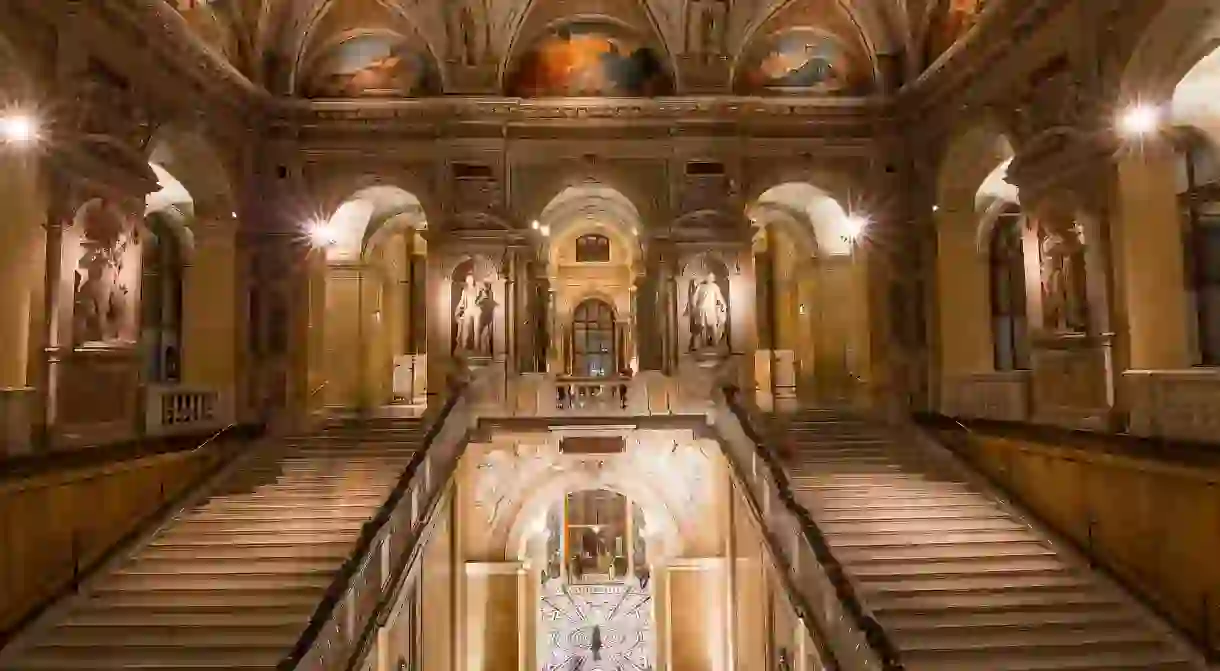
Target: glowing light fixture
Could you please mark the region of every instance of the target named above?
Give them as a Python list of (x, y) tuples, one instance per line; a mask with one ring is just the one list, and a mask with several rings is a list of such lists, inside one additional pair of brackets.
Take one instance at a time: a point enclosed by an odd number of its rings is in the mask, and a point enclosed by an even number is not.
[(540, 228), (540, 223), (536, 220), (534, 220), (531, 225), (532, 229), (535, 230), (539, 230)]
[(308, 232), (310, 240), (314, 247), (319, 248), (324, 248), (336, 244), (337, 241), (333, 229), (327, 222), (317, 221), (308, 226)]
[(938, 212), (940, 211), (940, 207), (938, 204), (934, 204), (932, 208), (933, 213), (934, 212)]
[(1161, 122), (1161, 110), (1156, 106), (1145, 104), (1136, 104), (1124, 111), (1119, 118), (1118, 127), (1122, 134), (1131, 137), (1136, 137), (1149, 135), (1157, 131)]
[(38, 140), (38, 125), (34, 118), (28, 115), (19, 113), (13, 113), (0, 117), (0, 138), (6, 143), (18, 145), (28, 145)]
[(542, 225), (539, 230), (544, 237), (550, 235), (550, 229), (549, 225)]
[(850, 241), (854, 241), (858, 239), (870, 225), (870, 220), (866, 217), (858, 214), (854, 214), (847, 217), (845, 221), (845, 237)]

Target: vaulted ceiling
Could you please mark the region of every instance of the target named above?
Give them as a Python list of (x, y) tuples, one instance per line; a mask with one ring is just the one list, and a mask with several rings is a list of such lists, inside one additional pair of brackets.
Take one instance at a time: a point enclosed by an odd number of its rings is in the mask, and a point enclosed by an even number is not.
[[(544, 49), (553, 60), (554, 48), (544, 40), (562, 40), (566, 48), (604, 25), (610, 46), (582, 45), (596, 52), (647, 49), (673, 80), (677, 91), (739, 91), (867, 93), (915, 76), (973, 24), (986, 0), (172, 0), (200, 39), (223, 56), (252, 81), (276, 94), (315, 97), (353, 97), (362, 90), (411, 96), (474, 89), (510, 91), (507, 79), (533, 48)], [(622, 53), (624, 64), (640, 66), (635, 53)], [(797, 71), (812, 58), (826, 61)], [(580, 24), (576, 38), (565, 26)], [(410, 82), (402, 82), (404, 66), (410, 73)], [(567, 90), (582, 91), (581, 85), (568, 83)]]

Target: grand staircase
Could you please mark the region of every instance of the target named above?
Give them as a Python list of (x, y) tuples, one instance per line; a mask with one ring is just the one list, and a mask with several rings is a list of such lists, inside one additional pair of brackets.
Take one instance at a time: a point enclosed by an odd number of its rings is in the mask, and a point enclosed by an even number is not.
[(835, 557), (843, 564), (864, 605), (887, 632), (908, 671), (1121, 671), (1186, 671), (1206, 668), (1166, 627), (1106, 581), (1056, 550), (1045, 534), (1025, 523), (1013, 510), (985, 491), (952, 457), (910, 440), (899, 440), (879, 426), (826, 411), (808, 411), (768, 428), (768, 435), (789, 476), (797, 500), (821, 528)]
[(362, 527), (385, 501), (424, 439), (420, 421), (399, 419), (332, 424), (316, 434), (284, 440), (281, 444), (261, 447), (204, 501), (173, 519), (117, 570), (99, 579), (77, 603), (67, 603), (50, 627), (38, 629), (0, 660), (0, 668), (12, 671), (134, 669), (160, 671), (273, 669), (298, 640), (338, 570), (352, 552)]

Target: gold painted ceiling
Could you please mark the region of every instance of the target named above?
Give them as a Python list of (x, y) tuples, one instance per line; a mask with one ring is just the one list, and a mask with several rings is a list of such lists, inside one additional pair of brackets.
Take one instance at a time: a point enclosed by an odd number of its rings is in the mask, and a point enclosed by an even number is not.
[(975, 24), (986, 0), (173, 0), (197, 37), (253, 82), (275, 94), (316, 98), (409, 97), (468, 92), (534, 95), (666, 95), (670, 93), (738, 93), (750, 95), (863, 95), (891, 89), (920, 73)]

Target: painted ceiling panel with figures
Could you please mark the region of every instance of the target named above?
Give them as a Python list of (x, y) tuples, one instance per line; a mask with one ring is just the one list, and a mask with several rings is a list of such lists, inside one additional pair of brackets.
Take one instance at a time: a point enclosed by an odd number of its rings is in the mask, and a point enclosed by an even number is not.
[(683, 92), (684, 75), (693, 66), (723, 71), (712, 91), (753, 95), (863, 94), (876, 90), (879, 59), (896, 59), (907, 64), (905, 72), (918, 72), (974, 26), (984, 6), (1000, 0), (171, 0), (198, 37), (252, 81), (275, 94), (312, 97), (421, 96), (452, 92), (447, 85), (477, 71), (482, 93), (525, 93), (533, 95), (663, 95)]

